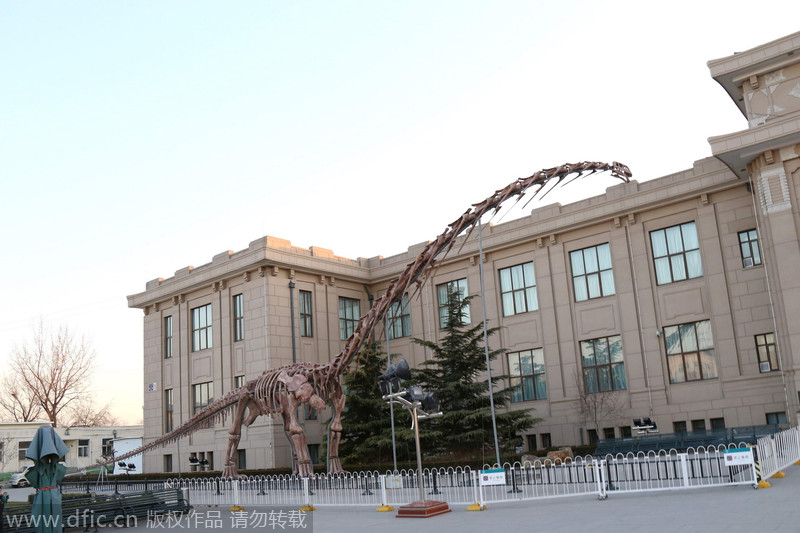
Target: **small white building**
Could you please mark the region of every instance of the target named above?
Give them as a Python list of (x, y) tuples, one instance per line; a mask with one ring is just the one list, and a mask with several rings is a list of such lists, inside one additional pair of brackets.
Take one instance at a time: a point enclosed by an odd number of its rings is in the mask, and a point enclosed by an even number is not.
[[(137, 439), (140, 446), (143, 434), (143, 425), (132, 426), (63, 427), (55, 428), (56, 433), (63, 439), (69, 450), (65, 459), (68, 468), (82, 470), (89, 468), (105, 460), (104, 456), (110, 457), (113, 452), (122, 453), (118, 448), (117, 441), (132, 439)], [(44, 425), (51, 425), (51, 422), (0, 422), (0, 477), (5, 477), (31, 463), (25, 455), (38, 427)], [(141, 465), (137, 464), (138, 472), (141, 472)], [(131, 462), (142, 460), (132, 458)]]

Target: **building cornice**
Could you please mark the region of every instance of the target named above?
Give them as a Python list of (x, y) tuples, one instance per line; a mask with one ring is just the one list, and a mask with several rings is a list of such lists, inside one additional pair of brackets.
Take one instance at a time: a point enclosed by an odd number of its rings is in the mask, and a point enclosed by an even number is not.
[(756, 76), (798, 61), (792, 57), (800, 48), (800, 31), (751, 49), (718, 59), (708, 61), (707, 64), (712, 76), (726, 91), (742, 113), (746, 117), (745, 103), (740, 89), (743, 81), (751, 76)]
[(247, 280), (259, 276), (275, 276), (282, 270), (297, 270), (316, 275), (321, 275), (363, 283), (369, 278), (365, 259), (354, 260), (336, 256), (329, 250), (317, 247), (306, 249), (291, 246), (288, 240), (266, 236), (250, 243), (247, 249), (238, 252), (228, 251), (215, 255), (210, 263), (197, 267), (188, 266), (175, 272), (172, 278), (158, 278), (147, 283), (146, 291), (128, 296), (128, 306), (132, 308), (143, 308), (174, 299), (183, 302), (183, 295), (211, 286), (214, 290), (225, 287), (225, 281), (242, 276)]

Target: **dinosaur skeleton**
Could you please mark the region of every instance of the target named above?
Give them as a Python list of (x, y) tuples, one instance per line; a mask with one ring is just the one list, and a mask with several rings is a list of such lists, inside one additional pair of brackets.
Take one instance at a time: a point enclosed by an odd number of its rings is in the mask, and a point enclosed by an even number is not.
[(404, 294), (418, 292), (426, 280), (422, 275), (432, 270), (437, 256), (450, 251), (459, 235), (468, 229), (467, 238), (485, 213), (496, 214), (507, 199), (514, 197), (519, 201), (530, 188), (533, 192), (532, 198), (536, 197), (550, 181), (554, 187), (572, 175), (570, 180), (600, 172), (610, 171), (612, 175), (627, 183), (632, 175), (627, 166), (617, 163), (582, 162), (542, 170), (526, 178), (520, 178), (470, 208), (422, 251), (387, 288), (385, 294), (375, 300), (367, 313), (361, 318), (339, 354), (327, 363), (300, 362), (265, 371), (258, 377), (214, 400), (181, 426), (145, 445), (105, 463), (121, 460), (170, 443), (225, 419), (230, 412), (235, 410), (229, 436), (229, 441), (223, 473), (223, 477), (237, 477), (236, 457), (242, 426), (248, 427), (261, 415), (280, 415), (295, 458), (296, 473), (305, 477), (313, 473), (305, 434), (297, 419), (297, 409), (302, 403), (321, 410), (329, 400), (333, 407), (333, 416), (330, 423), (330, 433), (328, 471), (332, 473), (343, 472), (338, 453), (342, 430), (341, 418), (345, 403), (345, 396), (339, 379), (357, 356), (360, 348), (387, 313), (391, 305), (401, 301)]

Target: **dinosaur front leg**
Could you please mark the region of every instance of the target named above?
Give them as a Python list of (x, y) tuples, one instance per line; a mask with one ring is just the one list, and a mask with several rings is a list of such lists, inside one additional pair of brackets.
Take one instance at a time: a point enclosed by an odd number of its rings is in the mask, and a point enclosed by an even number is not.
[(229, 431), (229, 441), (222, 476), (228, 478), (236, 478), (238, 475), (236, 464), (236, 459), (239, 441), (241, 436), (241, 429), (247, 406), (250, 401), (250, 397), (244, 397), (239, 400), (236, 409), (236, 413), (233, 420), (231, 428)]
[(342, 429), (341, 417), (344, 409), (346, 397), (340, 387), (331, 395), (331, 399), (334, 412), (330, 425), (330, 436), (328, 466), (328, 473), (342, 473), (343, 469), (340, 461), (338, 452), (342, 434)]

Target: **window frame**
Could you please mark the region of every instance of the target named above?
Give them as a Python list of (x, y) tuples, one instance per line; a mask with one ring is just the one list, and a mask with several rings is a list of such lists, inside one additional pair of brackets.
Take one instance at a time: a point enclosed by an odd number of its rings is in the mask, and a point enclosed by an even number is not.
[(191, 309), (192, 325), (192, 352), (195, 352), (213, 348), (213, 319), (212, 304), (208, 303)]
[[(574, 297), (576, 302), (580, 302), (615, 295), (616, 289), (613, 274), (613, 265), (609, 242), (600, 244), (591, 246), (569, 252), (572, 276)], [(595, 286), (588, 281), (595, 278), (599, 294), (593, 295), (592, 288)], [(579, 282), (583, 288), (579, 291)], [(576, 267), (580, 267), (576, 274)], [(587, 265), (587, 256), (589, 260)]]
[(164, 331), (164, 343), (163, 347), (164, 353), (164, 358), (167, 359), (172, 358), (173, 354), (173, 324), (172, 315), (164, 317), (163, 321)]
[[(742, 264), (743, 268), (750, 268), (762, 265), (762, 259), (757, 229), (753, 227), (753, 229), (738, 232), (738, 238), (739, 246), (742, 258)], [(752, 264), (747, 264), (749, 259)]]
[[(548, 398), (546, 378), (546, 367), (544, 358), (543, 347), (514, 352), (510, 352), (505, 355), (508, 366), (509, 387), (511, 391), (511, 403), (517, 403), (532, 401), (544, 400)], [(521, 360), (523, 356), (530, 357), (529, 368), (530, 372), (526, 373), (525, 363)]]
[[(700, 251), (700, 241), (696, 221), (691, 221), (650, 231), (650, 244), (656, 282), (658, 286), (699, 278), (704, 276), (702, 261), (702, 255)], [(676, 229), (680, 236), (680, 250), (672, 250), (671, 248), (678, 245), (674, 239)], [(696, 258), (696, 266), (686, 258), (691, 255)], [(669, 276), (668, 280), (661, 277), (668, 272)], [(668, 265), (668, 271), (662, 267), (658, 265)], [(693, 231), (692, 235), (688, 233), (689, 229)], [(683, 271), (682, 275), (679, 271), (679, 266)], [(663, 239), (659, 238), (663, 233)], [(663, 247), (664, 253), (660, 253)], [(658, 247), (656, 241), (658, 236)]]
[[(757, 334), (754, 337), (755, 345), (760, 373), (767, 373), (781, 370), (780, 367), (777, 352), (777, 343), (773, 332), (767, 332), (769, 333)], [(770, 368), (764, 371), (765, 362)]]
[(171, 432), (174, 428), (174, 389), (170, 388), (164, 390), (164, 429), (165, 433)]
[(387, 335), (389, 340), (393, 340), (399, 338), (411, 336), (411, 330), (410, 311), (408, 303), (408, 295), (404, 294), (401, 302), (394, 302), (389, 308), (386, 315), (387, 327)]
[(339, 324), (340, 340), (347, 340), (354, 332), (360, 318), (360, 299), (339, 296)]
[[(711, 320), (707, 319), (699, 321), (667, 326), (663, 330), (665, 351), (667, 360), (669, 383), (673, 384), (705, 381), (719, 378), (719, 366), (716, 358)], [(699, 373), (699, 378), (688, 378), (687, 367), (687, 357), (696, 356), (696, 369)], [(704, 361), (711, 361), (713, 365), (714, 375), (708, 375), (703, 371)], [(679, 358), (681, 362), (681, 376), (674, 375), (673, 371), (678, 371), (677, 364), (673, 365)], [(694, 332), (692, 338), (688, 338), (689, 328)], [(676, 345), (676, 339), (679, 352), (670, 347)], [(702, 334), (698, 333), (702, 324)], [(676, 379), (680, 376), (684, 379)]]
[(244, 340), (244, 318), (243, 297), (243, 293), (240, 293), (233, 296), (233, 304), (234, 338), (234, 342), (238, 342)]
[[(503, 317), (518, 315), (539, 310), (538, 303), (538, 291), (535, 273), (535, 266), (533, 260), (508, 267), (498, 269), (501, 305)], [(521, 286), (516, 285), (521, 282)]]
[(86, 458), (90, 457), (90, 449), (91, 443), (90, 439), (78, 439), (77, 450), (77, 456)]
[[(443, 330), (447, 328), (450, 300), (451, 288), (455, 289), (453, 292), (458, 294), (459, 299), (463, 300), (468, 294), (468, 282), (466, 277), (463, 277), (436, 285), (439, 320), (439, 327)], [(462, 309), (461, 324), (466, 325), (471, 323), (470, 307), (467, 303)]]
[[(200, 410), (210, 404), (214, 400), (213, 381), (206, 382), (198, 383), (192, 385), (192, 390), (193, 414), (197, 414)], [(198, 392), (199, 396), (200, 401), (198, 401)], [(206, 401), (203, 402), (204, 397)]]
[(299, 290), (299, 300), (300, 334), (301, 337), (313, 337), (313, 324), (312, 291)]
[[(584, 390), (585, 394), (592, 394), (627, 390), (627, 380), (621, 334), (579, 341), (579, 345), (581, 361), (581, 366)], [(588, 349), (591, 349), (591, 360), (595, 364), (587, 364)], [(607, 369), (607, 382), (603, 380), (604, 369)], [(612, 346), (618, 346), (618, 348), (612, 352)], [(593, 382), (589, 379), (591, 375), (595, 376)], [(604, 383), (608, 384), (609, 388), (603, 388)], [(613, 359), (618, 352), (618, 360)], [(594, 382), (594, 387), (589, 385)], [(621, 376), (621, 382), (617, 379)]]

